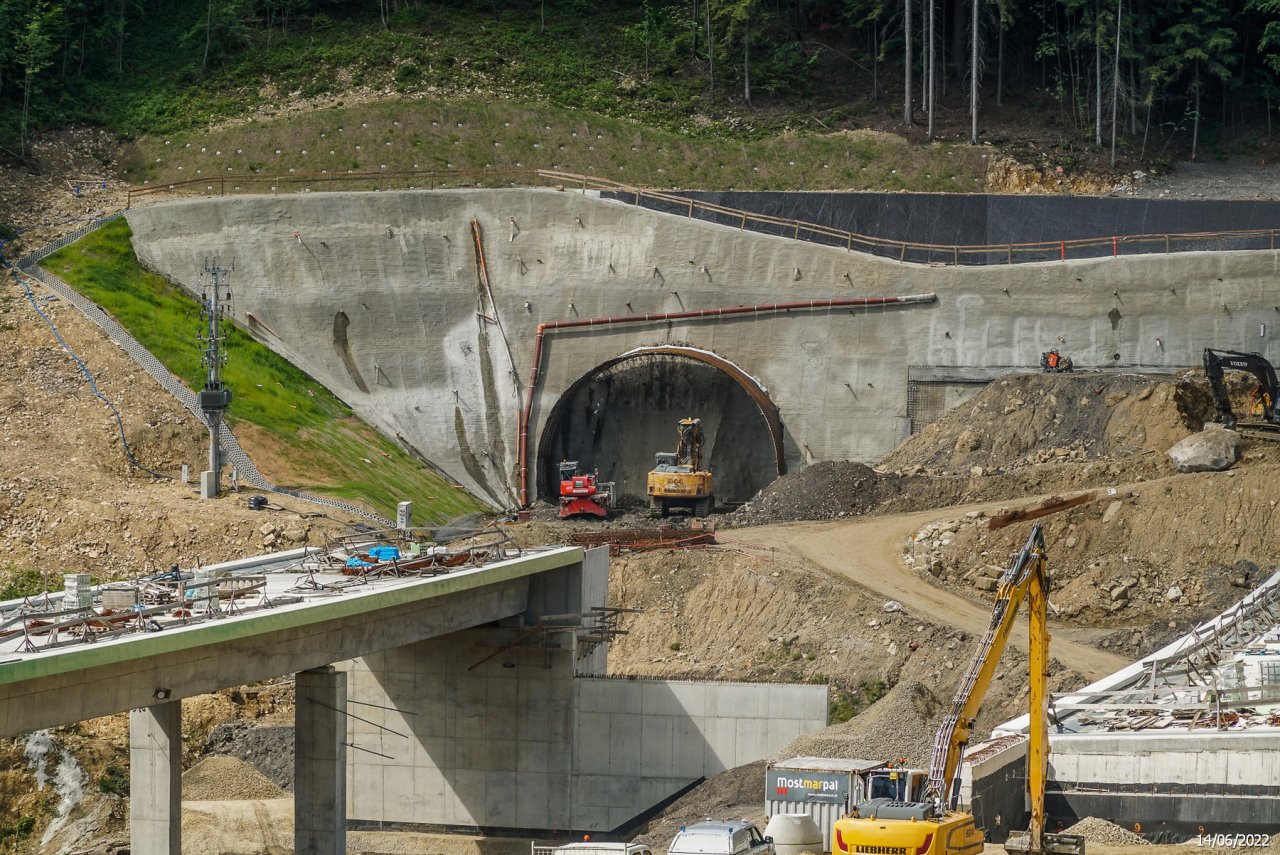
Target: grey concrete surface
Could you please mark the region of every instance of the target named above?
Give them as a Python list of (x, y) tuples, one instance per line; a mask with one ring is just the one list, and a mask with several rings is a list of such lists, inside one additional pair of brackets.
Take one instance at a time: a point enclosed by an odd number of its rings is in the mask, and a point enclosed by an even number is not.
[(525, 614), (531, 602), (548, 601), (540, 586), (564, 587), (557, 574), (578, 572), (584, 552), (574, 546), (524, 556), (479, 569), (362, 592), (361, 588), (309, 605), (282, 606), (242, 616), (56, 650), (0, 663), (0, 735), (11, 735), (153, 705), (157, 687), (166, 688), (174, 700), (328, 664), (415, 641)]
[(365, 750), (352, 751), (348, 761), (352, 824), (449, 825), (528, 830), (565, 829), (588, 832), (613, 830), (697, 780), (771, 754), (799, 735), (823, 728), (827, 719), (827, 689), (823, 686), (716, 683), (611, 679), (581, 675), (582, 658), (571, 634), (531, 637), (516, 630), (478, 629), (387, 651), (349, 663), (353, 700), (365, 721), (350, 719), (349, 742)]
[(130, 843), (132, 852), (181, 855), (181, 768), (182, 753), (181, 700), (173, 700), (130, 711)]
[(294, 850), (297, 855), (343, 855), (346, 851), (346, 741), (347, 675), (331, 666), (300, 671), (296, 676), (294, 826)]
[[(1040, 352), (1058, 346), (1083, 369), (1134, 366), (1174, 368), (1198, 364), (1204, 346), (1260, 351), (1275, 361), (1278, 311), (1273, 285), (1280, 262), (1275, 252), (1194, 253), (980, 268), (909, 265), (656, 213), (582, 193), (524, 189), (313, 194), (179, 201), (128, 212), (142, 262), (188, 288), (199, 290), (197, 274), (209, 253), (236, 258), (234, 317), (274, 349), (299, 364), (389, 435), (397, 435), (496, 506), (515, 502), (518, 411), (529, 384), (535, 329), (542, 322), (845, 296), (938, 293), (937, 303), (868, 310), (796, 311), (722, 319), (642, 323), (548, 333), (533, 411), (530, 464), (556, 431), (546, 418), (562, 395), (603, 361), (644, 345), (681, 343), (712, 351), (758, 378), (782, 413), (789, 466), (820, 459), (876, 460), (908, 432), (908, 372), (911, 368), (1021, 366), (1035, 371)], [(633, 419), (613, 444), (661, 451), (671, 444), (670, 427)], [(493, 299), (480, 284), (471, 220), (481, 226)]]

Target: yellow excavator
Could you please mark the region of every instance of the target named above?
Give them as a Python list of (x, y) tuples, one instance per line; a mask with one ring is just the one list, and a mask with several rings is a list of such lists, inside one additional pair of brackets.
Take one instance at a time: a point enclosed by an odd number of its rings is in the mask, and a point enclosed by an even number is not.
[(650, 512), (666, 517), (673, 508), (687, 508), (695, 516), (706, 517), (714, 508), (714, 493), (712, 473), (702, 467), (703, 432), (700, 419), (686, 417), (678, 423), (678, 444), (676, 452), (660, 452), (655, 455), (655, 467), (647, 475), (647, 491), (650, 501)]
[(855, 807), (850, 814), (834, 822), (832, 855), (979, 855), (984, 849), (984, 834), (970, 814), (957, 810), (960, 763), (977, 715), (1012, 630), (1020, 603), (1027, 602), (1029, 615), (1030, 729), (1028, 768), (1031, 807), (1030, 830), (1013, 834), (1005, 845), (1006, 851), (1039, 855), (1084, 855), (1084, 839), (1077, 835), (1045, 833), (1044, 803), (1048, 750), (1046, 674), (1048, 655), (1047, 601), (1049, 586), (1044, 540), (1040, 526), (1036, 524), (1022, 550), (1013, 556), (999, 583), (990, 623), (936, 737), (929, 774), (916, 798), (908, 787), (903, 797), (872, 798)]

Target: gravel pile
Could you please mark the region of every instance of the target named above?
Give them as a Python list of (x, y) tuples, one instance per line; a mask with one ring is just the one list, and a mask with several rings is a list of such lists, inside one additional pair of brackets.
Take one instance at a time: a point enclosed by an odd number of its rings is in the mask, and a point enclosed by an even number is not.
[(182, 795), (185, 800), (198, 801), (222, 801), (276, 799), (286, 795), (283, 791), (255, 769), (237, 758), (224, 755), (210, 755), (192, 766), (182, 775)]
[(779, 478), (763, 489), (749, 502), (725, 518), (725, 524), (732, 526), (746, 526), (805, 520), (822, 520), (861, 515), (872, 510), (897, 493), (897, 477), (883, 476), (864, 464), (845, 461), (825, 461), (813, 464)]
[(943, 702), (926, 686), (920, 682), (906, 681), (898, 684), (865, 712), (845, 723), (832, 726), (818, 733), (799, 737), (773, 758), (779, 760), (797, 756), (811, 756), (881, 760), (893, 758), (904, 758), (909, 765), (927, 768), (940, 718), (943, 713)]
[(230, 755), (249, 764), (276, 786), (287, 792), (292, 792), (294, 781), (294, 728), (290, 725), (264, 725), (256, 726), (242, 721), (233, 721), (218, 725), (212, 730), (206, 741), (205, 754)]
[(1149, 845), (1149, 841), (1137, 834), (1100, 818), (1086, 817), (1065, 830), (1065, 833), (1074, 834), (1084, 837), (1087, 843), (1115, 846), (1140, 845)]

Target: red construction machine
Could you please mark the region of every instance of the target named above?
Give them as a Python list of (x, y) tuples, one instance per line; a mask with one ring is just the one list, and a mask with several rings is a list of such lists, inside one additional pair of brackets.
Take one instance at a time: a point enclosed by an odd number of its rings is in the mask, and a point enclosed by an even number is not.
[(559, 518), (565, 518), (583, 515), (589, 515), (601, 518), (607, 518), (612, 504), (614, 483), (610, 482), (604, 483), (598, 481), (598, 472), (588, 473), (580, 472), (578, 462), (565, 460), (558, 465), (561, 477), (560, 488), (560, 503)]

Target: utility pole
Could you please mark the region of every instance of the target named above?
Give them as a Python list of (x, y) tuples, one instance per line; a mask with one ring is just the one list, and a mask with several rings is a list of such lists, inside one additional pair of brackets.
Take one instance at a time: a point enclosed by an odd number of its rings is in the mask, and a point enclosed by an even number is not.
[(199, 403), (208, 424), (210, 438), (209, 469), (201, 474), (201, 498), (209, 499), (216, 498), (220, 491), (221, 451), (219, 433), (223, 415), (228, 408), (232, 397), (230, 390), (224, 387), (220, 375), (220, 369), (227, 359), (221, 348), (225, 337), (220, 325), (223, 309), (222, 300), (230, 301), (231, 295), (223, 280), (235, 269), (220, 266), (215, 256), (211, 261), (207, 259), (200, 278), (210, 276), (212, 289), (201, 294), (202, 328), (198, 338), (203, 347), (202, 362), (205, 372), (205, 384), (199, 395)]

